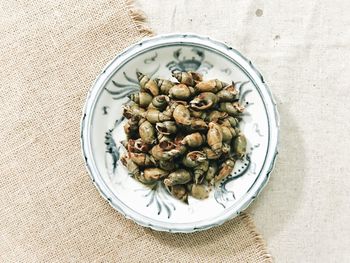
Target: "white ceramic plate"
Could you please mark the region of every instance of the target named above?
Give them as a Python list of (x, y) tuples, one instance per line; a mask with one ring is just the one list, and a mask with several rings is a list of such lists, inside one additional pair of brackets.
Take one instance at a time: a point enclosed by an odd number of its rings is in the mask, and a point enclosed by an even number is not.
[[(83, 153), (90, 176), (103, 197), (116, 209), (126, 217), (141, 225), (157, 230), (173, 232), (192, 232), (206, 229), (219, 225), (236, 216), (252, 202), (267, 182), (277, 154), (278, 128), (279, 124), (276, 105), (261, 75), (250, 62), (235, 50), (221, 42), (213, 40), (207, 37), (190, 34), (173, 34), (159, 36), (145, 40), (131, 46), (113, 59), (105, 68), (96, 80), (88, 95), (81, 123), (81, 140)], [(209, 199), (199, 200), (189, 197), (189, 205), (175, 199), (168, 194), (163, 185), (159, 183), (156, 190), (151, 190), (129, 176), (127, 170), (120, 162), (119, 158), (124, 149), (119, 142), (125, 138), (123, 128), (122, 107), (128, 100), (127, 95), (139, 89), (136, 77), (137, 69), (153, 77), (171, 79), (171, 72), (177, 70), (186, 71), (190, 70), (202, 72), (205, 79), (218, 78), (228, 83), (234, 80), (240, 89), (240, 100), (247, 108), (240, 128), (248, 139), (248, 153), (243, 161), (238, 161), (232, 175), (211, 191)]]

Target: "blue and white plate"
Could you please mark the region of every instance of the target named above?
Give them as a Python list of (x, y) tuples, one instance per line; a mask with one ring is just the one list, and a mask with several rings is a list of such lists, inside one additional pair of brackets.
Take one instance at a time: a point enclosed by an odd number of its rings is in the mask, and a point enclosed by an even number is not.
[[(81, 125), (81, 141), (83, 153), (90, 176), (103, 197), (117, 210), (128, 218), (143, 226), (162, 231), (177, 232), (192, 232), (206, 229), (219, 225), (236, 216), (252, 202), (266, 184), (274, 164), (277, 153), (278, 131), (279, 121), (275, 102), (261, 75), (250, 62), (234, 49), (220, 42), (207, 37), (190, 34), (170, 34), (150, 38), (131, 46), (115, 57), (105, 68), (96, 80), (88, 95), (83, 114)], [(153, 189), (146, 187), (129, 176), (127, 171), (120, 161), (120, 156), (125, 150), (119, 142), (124, 139), (122, 107), (128, 100), (127, 95), (138, 90), (139, 86), (135, 76), (137, 70), (154, 77), (170, 79), (173, 71), (197, 71), (202, 73), (205, 79), (217, 78), (229, 83), (233, 80), (237, 83), (240, 90), (240, 100), (246, 109), (240, 128), (248, 139), (248, 152), (244, 160), (237, 162), (232, 175), (211, 191), (209, 199), (199, 200), (190, 197), (188, 206), (169, 195), (161, 182)]]

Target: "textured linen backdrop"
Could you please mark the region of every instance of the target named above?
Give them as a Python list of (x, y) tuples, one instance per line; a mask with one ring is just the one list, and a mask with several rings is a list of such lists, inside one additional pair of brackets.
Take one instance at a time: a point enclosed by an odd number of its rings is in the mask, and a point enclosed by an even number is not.
[(221, 226), (204, 232), (184, 235), (156, 232), (139, 226), (112, 209), (96, 190), (87, 174), (80, 151), (79, 137), (81, 110), (89, 88), (105, 64), (124, 48), (152, 32), (144, 26), (141, 13), (130, 7), (130, 3), (121, 0), (75, 1), (24, 1), (2, 1), (0, 12), (0, 80), (0, 140), (1, 144), (0, 167), (1, 174), (0, 187), (0, 260), (4, 262), (89, 262), (93, 261), (134, 262), (171, 262), (175, 261), (190, 262), (254, 262), (271, 261), (271, 257), (267, 254), (261, 237), (257, 234), (249, 216), (244, 215)]
[(275, 168), (268, 184), (259, 197), (248, 209), (256, 225), (266, 241), (269, 251), (277, 262), (349, 262), (350, 256), (350, 120), (350, 80), (350, 0), (283, 0), (275, 1), (253, 0), (190, 0), (138, 0), (148, 17), (150, 26), (158, 34), (167, 32), (188, 31), (207, 35), (225, 41), (250, 59), (263, 75), (266, 82), (273, 92), (281, 118), (279, 154)]

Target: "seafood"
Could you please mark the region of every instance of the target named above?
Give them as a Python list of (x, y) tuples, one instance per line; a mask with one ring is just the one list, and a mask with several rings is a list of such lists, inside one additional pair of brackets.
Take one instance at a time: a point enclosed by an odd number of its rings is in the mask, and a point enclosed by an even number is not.
[(187, 150), (187, 147), (181, 143), (184, 137), (182, 134), (178, 134), (174, 139), (175, 149), (178, 150), (179, 154), (179, 155), (183, 155)]
[(177, 105), (173, 112), (173, 118), (175, 119), (176, 123), (184, 125), (189, 125), (191, 124), (191, 120), (190, 113), (186, 106), (185, 106), (181, 104)]
[(173, 73), (173, 77), (174, 77), (182, 84), (184, 84), (190, 86), (194, 86), (196, 84), (195, 79), (196, 77), (197, 79), (197, 75), (196, 74), (194, 79), (194, 75), (189, 72), (179, 72), (177, 73)]
[(157, 160), (162, 161), (166, 161), (170, 160), (181, 153), (181, 152), (176, 146), (174, 143), (167, 141), (162, 141), (162, 142), (154, 146), (151, 150), (151, 155)]
[(171, 120), (171, 116), (167, 115), (167, 114), (156, 109), (148, 109), (147, 111), (142, 114), (142, 116), (150, 122), (150, 123), (155, 124), (155, 123), (164, 121)]
[(151, 149), (151, 145), (144, 142), (143, 142), (141, 138), (139, 138), (135, 140), (133, 139), (125, 140), (121, 141), (122, 145), (126, 148), (129, 153), (134, 152), (138, 152), (136, 153), (142, 152), (146, 153)]
[(155, 97), (151, 100), (152, 105), (155, 109), (162, 110), (164, 110), (167, 106), (169, 101), (169, 97), (165, 95), (159, 95)]
[(176, 84), (178, 85), (174, 85), (169, 91), (169, 97), (174, 99), (183, 100), (189, 100), (194, 93), (194, 91), (193, 87), (185, 85), (186, 84)]
[(197, 97), (190, 101), (190, 107), (194, 109), (201, 110), (206, 110), (213, 107), (219, 100), (219, 99), (216, 94), (215, 94), (211, 92), (202, 92), (204, 93), (200, 93)]
[(208, 129), (208, 125), (207, 124), (204, 120), (197, 118), (193, 118), (190, 120), (190, 124), (187, 128), (188, 130), (192, 132), (195, 131), (200, 131), (202, 132), (207, 130)]
[(210, 113), (207, 117), (206, 120), (210, 122), (212, 121), (214, 122), (218, 122), (219, 120), (223, 120), (228, 117), (228, 114), (226, 112), (222, 112), (215, 110), (211, 112)]
[(132, 177), (151, 188), (164, 186), (174, 198), (187, 203), (189, 196), (199, 199), (208, 198), (211, 187), (228, 177), (233, 171), (236, 160), (243, 158), (246, 153), (247, 139), (239, 128), (239, 123), (244, 116), (244, 108), (239, 102), (239, 91), (235, 86), (234, 82), (230, 85), (217, 79), (204, 81), (201, 74), (194, 72), (177, 72), (173, 74), (179, 83), (164, 79), (152, 79), (137, 71), (137, 77), (141, 88), (139, 92), (129, 95), (130, 102), (124, 106), (123, 115), (128, 119), (123, 126), (127, 139), (121, 142), (127, 151), (127, 154), (121, 157), (121, 162), (128, 170)]
[(144, 177), (144, 173), (143, 172), (139, 173), (140, 174), (134, 176), (134, 178), (140, 182), (145, 185), (152, 185), (157, 181), (155, 180), (148, 180)]
[(170, 186), (166, 186), (168, 190), (171, 194), (171, 195), (180, 200), (188, 204), (188, 193), (186, 187), (183, 185), (174, 185)]
[(179, 169), (169, 174), (165, 180), (164, 178), (164, 184), (167, 186), (171, 186), (181, 184), (185, 184), (192, 180), (192, 176), (189, 171), (188, 171), (184, 169)]
[(228, 159), (221, 165), (220, 170), (218, 175), (214, 177), (214, 179), (217, 183), (218, 182), (225, 178), (232, 173), (235, 164), (235, 160), (231, 158), (229, 159)]
[(234, 150), (236, 154), (239, 158), (242, 158), (245, 154), (247, 145), (247, 141), (245, 136), (241, 133), (236, 137), (236, 138), (233, 145)]
[(216, 161), (210, 161), (209, 164), (209, 166), (205, 176), (205, 179), (209, 184), (213, 184), (214, 180), (214, 178), (216, 174), (218, 171), (218, 166)]
[(164, 170), (169, 171), (175, 170), (177, 166), (172, 160), (160, 160), (159, 163), (159, 167)]
[(129, 158), (125, 155), (122, 155), (120, 161), (121, 159), (122, 164), (127, 168), (129, 172), (132, 176), (136, 176), (140, 175), (140, 171), (139, 166), (135, 163)]
[(133, 104), (127, 105), (124, 106), (123, 113), (124, 116), (129, 119), (130, 118), (133, 116), (142, 116), (142, 115), (145, 111), (145, 109), (141, 108), (138, 104), (134, 103)]
[(217, 95), (221, 103), (222, 102), (232, 102), (236, 100), (237, 100), (238, 91), (235, 86), (234, 82), (232, 82), (232, 84), (224, 88), (218, 92), (217, 92), (216, 96)]
[(203, 75), (197, 72), (190, 71), (187, 73), (191, 74), (192, 77), (196, 83), (202, 81), (203, 81)]
[[(235, 127), (237, 126), (239, 121), (238, 120), (238, 119), (232, 116), (229, 116), (221, 120), (218, 120), (218, 123), (224, 126), (231, 127)], [(227, 114), (226, 112), (225, 114)]]
[(156, 139), (156, 131), (152, 124), (148, 121), (144, 121), (139, 127), (139, 134), (142, 140), (146, 143), (152, 144), (155, 143)]
[(202, 134), (198, 132), (194, 133), (193, 133), (186, 136), (184, 138), (181, 142), (181, 143), (189, 146), (190, 147), (198, 147), (202, 145), (205, 141), (205, 135)]
[(153, 97), (159, 95), (159, 88), (157, 84), (154, 80), (152, 80), (147, 76), (140, 72), (136, 72), (137, 76), (141, 89), (141, 91), (147, 91), (151, 93)]
[(151, 144), (146, 143), (140, 138), (139, 138), (135, 140), (129, 140), (129, 144), (133, 145), (134, 149), (139, 152), (145, 152), (145, 153), (149, 151), (151, 148)]
[(151, 103), (153, 98), (152, 95), (146, 92), (138, 92), (140, 93), (135, 93), (128, 95), (128, 99), (129, 98), (140, 106), (140, 107), (145, 108)]
[(155, 181), (159, 180), (163, 178), (169, 174), (169, 172), (159, 168), (146, 168), (143, 175), (146, 180), (149, 181)]
[(129, 156), (132, 161), (139, 166), (148, 166), (155, 165), (155, 161), (153, 157), (153, 156), (150, 155), (145, 153), (135, 153), (131, 152), (130, 154), (129, 152)]
[(231, 127), (224, 126), (226, 125), (221, 125), (223, 136), (223, 142), (227, 142), (230, 143), (233, 137), (237, 136), (236, 135), (235, 129), (230, 126)]
[(189, 191), (192, 196), (197, 199), (204, 199), (208, 198), (210, 190), (209, 187), (203, 184), (193, 184), (189, 186)]
[(231, 149), (231, 147), (229, 143), (225, 143), (225, 141), (222, 146), (222, 153), (226, 154), (230, 153)]
[(172, 138), (168, 135), (166, 135), (162, 133), (158, 133), (157, 138), (159, 143), (165, 141), (172, 141)]
[(241, 133), (241, 132), (239, 128), (238, 127), (234, 127), (234, 128), (236, 135), (242, 134)]
[(170, 100), (168, 104), (168, 105), (163, 113), (168, 116), (172, 117), (175, 110), (178, 105), (179, 105), (187, 106), (187, 103), (183, 101), (178, 101)]
[(218, 124), (214, 122), (210, 122), (209, 125), (209, 129), (207, 135), (207, 140), (208, 144), (215, 153), (218, 154), (222, 151), (222, 146), (223, 136), (222, 127)]
[(195, 90), (198, 92), (213, 92), (215, 93), (219, 91), (228, 85), (228, 84), (217, 79), (212, 80), (206, 81), (205, 81), (197, 83), (195, 86)]
[(124, 131), (128, 138), (133, 137), (135, 137), (137, 133), (139, 128), (138, 124), (140, 119), (139, 116), (135, 115), (127, 121), (123, 127), (124, 129)]
[[(128, 151), (132, 151), (133, 152), (135, 150), (133, 146), (135, 145), (133, 145), (129, 147), (129, 141), (133, 141), (134, 142), (135, 140), (130, 139), (128, 140), (123, 140), (119, 142), (124, 146), (124, 148), (128, 150)], [(130, 150), (129, 149), (130, 147)]]
[(209, 161), (207, 160), (205, 160), (201, 162), (200, 161), (199, 165), (198, 165), (193, 168), (194, 174), (194, 180), (196, 184), (200, 183), (202, 181), (205, 174), (208, 170), (209, 166)]
[(208, 115), (206, 111), (196, 110), (192, 108), (189, 108), (190, 113), (191, 117), (198, 118), (205, 120), (206, 119)]
[(177, 131), (177, 126), (175, 122), (173, 121), (166, 121), (162, 122), (156, 123), (156, 129), (158, 132), (158, 133), (166, 135), (175, 134)]
[(174, 83), (168, 80), (162, 79), (155, 79), (155, 81), (159, 89), (161, 94), (167, 95), (169, 94), (169, 90), (175, 85)]
[(187, 155), (183, 157), (182, 162), (182, 163), (184, 166), (192, 168), (198, 166), (199, 164), (207, 159), (205, 153), (201, 151), (193, 151), (188, 153), (187, 154)]
[(217, 153), (216, 153), (209, 147), (204, 147), (203, 150), (209, 160), (214, 160), (220, 158), (221, 154), (221, 152)]
[(239, 102), (232, 102), (234, 103), (228, 102), (221, 102), (219, 106), (220, 111), (227, 112), (229, 115), (234, 116), (239, 116), (244, 110), (244, 106), (240, 105)]

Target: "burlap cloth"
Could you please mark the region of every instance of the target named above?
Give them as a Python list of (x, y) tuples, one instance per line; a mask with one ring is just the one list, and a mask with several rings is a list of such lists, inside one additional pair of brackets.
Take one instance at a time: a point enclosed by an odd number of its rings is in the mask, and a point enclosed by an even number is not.
[(101, 198), (87, 174), (80, 151), (79, 128), (82, 107), (88, 90), (103, 66), (125, 47), (151, 33), (144, 25), (142, 15), (123, 0), (73, 1), (24, 1), (2, 1), (0, 12), (0, 80), (0, 120), (1, 124), (0, 137), (1, 146), (0, 165), (1, 176), (0, 185), (0, 258), (2, 262), (186, 262), (269, 262), (272, 258), (267, 253), (261, 237), (257, 234), (249, 216), (244, 215), (212, 230), (191, 234), (173, 234), (157, 232), (138, 226), (114, 210)]

